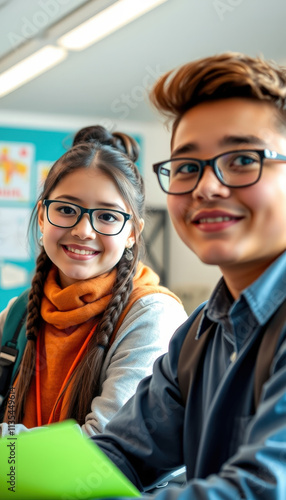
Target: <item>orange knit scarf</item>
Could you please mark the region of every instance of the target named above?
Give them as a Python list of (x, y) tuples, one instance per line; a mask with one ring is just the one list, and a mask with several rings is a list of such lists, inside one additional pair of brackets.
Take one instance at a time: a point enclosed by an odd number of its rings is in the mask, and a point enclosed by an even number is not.
[[(95, 329), (99, 319), (99, 315), (105, 310), (111, 298), (112, 290), (116, 277), (116, 269), (104, 275), (85, 281), (77, 282), (63, 289), (57, 284), (58, 271), (53, 266), (44, 285), (44, 294), (41, 306), (41, 314), (44, 321), (44, 327), (37, 341), (37, 357), (36, 376), (32, 382), (27, 399), (23, 424), (29, 428), (65, 419), (72, 384), (69, 385), (56, 408), (55, 403), (74, 370), (84, 355), (88, 341)], [(126, 315), (132, 306), (139, 298), (152, 293), (163, 293), (171, 296), (179, 302), (181, 300), (166, 288), (159, 286), (159, 277), (148, 267), (139, 262), (137, 271), (133, 279), (133, 289), (128, 304), (122, 313), (117, 324), (111, 340), (112, 342)]]

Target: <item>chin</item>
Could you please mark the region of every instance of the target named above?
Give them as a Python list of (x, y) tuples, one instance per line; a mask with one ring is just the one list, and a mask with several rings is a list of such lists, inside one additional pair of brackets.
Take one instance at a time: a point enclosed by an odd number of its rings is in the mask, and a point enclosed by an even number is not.
[(208, 251), (204, 252), (200, 251), (196, 252), (197, 251), (193, 250), (201, 261), (205, 264), (212, 265), (220, 266), (234, 264), (237, 260), (233, 254), (231, 253), (226, 249), (225, 250), (225, 251), (214, 249), (209, 249)]
[(80, 281), (84, 281), (94, 276), (87, 275), (83, 273), (62, 273), (61, 278), (61, 282), (64, 287), (68, 286)]

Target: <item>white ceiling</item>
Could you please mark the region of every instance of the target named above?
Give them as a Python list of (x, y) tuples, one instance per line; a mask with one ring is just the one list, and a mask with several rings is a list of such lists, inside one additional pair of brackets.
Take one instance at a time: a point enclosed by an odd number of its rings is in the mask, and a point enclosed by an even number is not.
[[(70, 52), (67, 60), (6, 96), (0, 99), (0, 115), (9, 111), (93, 117), (106, 117), (110, 119), (145, 121), (157, 120), (156, 114), (149, 105), (146, 95), (148, 88), (160, 74), (190, 60), (229, 50), (245, 52), (251, 55), (260, 55), (280, 61), (286, 61), (286, 0), (169, 0), (160, 6), (99, 42), (80, 52)], [(115, 1), (113, 0), (0, 0), (0, 59), (0, 72), (16, 61), (49, 42), (54, 43), (58, 36)], [(61, 25), (50, 28), (62, 18)], [(71, 17), (64, 20), (65, 15), (72, 13)]]

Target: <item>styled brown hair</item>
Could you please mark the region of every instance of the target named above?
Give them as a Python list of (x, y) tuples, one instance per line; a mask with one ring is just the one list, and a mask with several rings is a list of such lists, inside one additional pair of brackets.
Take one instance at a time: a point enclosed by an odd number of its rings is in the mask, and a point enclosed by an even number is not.
[(186, 111), (198, 104), (206, 101), (238, 97), (255, 99), (272, 103), (277, 108), (280, 124), (286, 125), (285, 113), (286, 105), (286, 68), (273, 61), (267, 61), (260, 57), (254, 58), (237, 52), (228, 52), (222, 54), (209, 57), (190, 62), (177, 69), (168, 72), (157, 81), (150, 92), (150, 99), (154, 106), (172, 122), (172, 138), (180, 120)]
[[(134, 162), (137, 160), (139, 152), (138, 144), (134, 139), (126, 134), (118, 132), (111, 133), (101, 126), (93, 126), (82, 129), (75, 135), (72, 148), (57, 160), (49, 172), (42, 191), (32, 213), (30, 224), (36, 237), (38, 233), (37, 212), (37, 203), (43, 199), (47, 199), (60, 181), (70, 173), (82, 169), (99, 169), (111, 178), (121, 193), (132, 214), (132, 220), (135, 236), (135, 242), (132, 248), (133, 256), (131, 262), (126, 256), (125, 250), (117, 266), (117, 275), (112, 291), (112, 297), (98, 324), (94, 334), (90, 340), (85, 355), (72, 375), (73, 390), (66, 418), (75, 418), (80, 425), (84, 423), (86, 414), (90, 411), (91, 400), (99, 393), (99, 378), (104, 359), (109, 346), (109, 342), (118, 320), (129, 299), (133, 286), (133, 279), (140, 256), (140, 251), (143, 246), (143, 240), (141, 236), (140, 223), (144, 216), (145, 193), (143, 180)], [(36, 262), (36, 268), (29, 295), (26, 335), (28, 340), (20, 367), (16, 390), (15, 422), (21, 422), (24, 414), (26, 399), (35, 370), (36, 352), (36, 339), (41, 327), (42, 320), (40, 312), (44, 283), (52, 263), (42, 246)]]

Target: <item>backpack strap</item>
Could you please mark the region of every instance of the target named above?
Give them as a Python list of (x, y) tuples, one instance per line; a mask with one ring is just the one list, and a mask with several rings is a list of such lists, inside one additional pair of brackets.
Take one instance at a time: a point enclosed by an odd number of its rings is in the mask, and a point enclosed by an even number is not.
[(255, 370), (254, 393), (255, 408), (258, 408), (259, 401), (264, 383), (269, 379), (271, 366), (275, 355), (279, 346), (279, 339), (286, 325), (286, 301), (284, 301), (277, 311), (274, 314), (267, 324), (258, 352)]
[(196, 336), (203, 313), (203, 304), (198, 312), (196, 309), (197, 314), (189, 329), (181, 350), (178, 362), (178, 375), (179, 385), (183, 400), (186, 403), (190, 387), (193, 382), (200, 363), (204, 358), (204, 354), (208, 339), (208, 336), (214, 324), (210, 326), (198, 340)]
[[(206, 348), (211, 337), (215, 332), (218, 323), (212, 323), (200, 338), (196, 340), (196, 335), (203, 312), (203, 307), (198, 313), (191, 325), (184, 341), (178, 361), (178, 377), (181, 394), (184, 402), (186, 402), (191, 385), (199, 368), (204, 362)], [(284, 301), (265, 326), (263, 331), (257, 342), (257, 354), (255, 367), (254, 384), (254, 400), (255, 408), (258, 407), (259, 401), (264, 383), (268, 380), (270, 373), (271, 365), (279, 345), (279, 339), (286, 325), (286, 301)]]
[(27, 314), (27, 306), (29, 290), (27, 290), (18, 297), (9, 310), (5, 321), (2, 338), (0, 354), (0, 404), (5, 399), (12, 381), (16, 373), (21, 360), (27, 342), (26, 335), (26, 327), (25, 323)]

